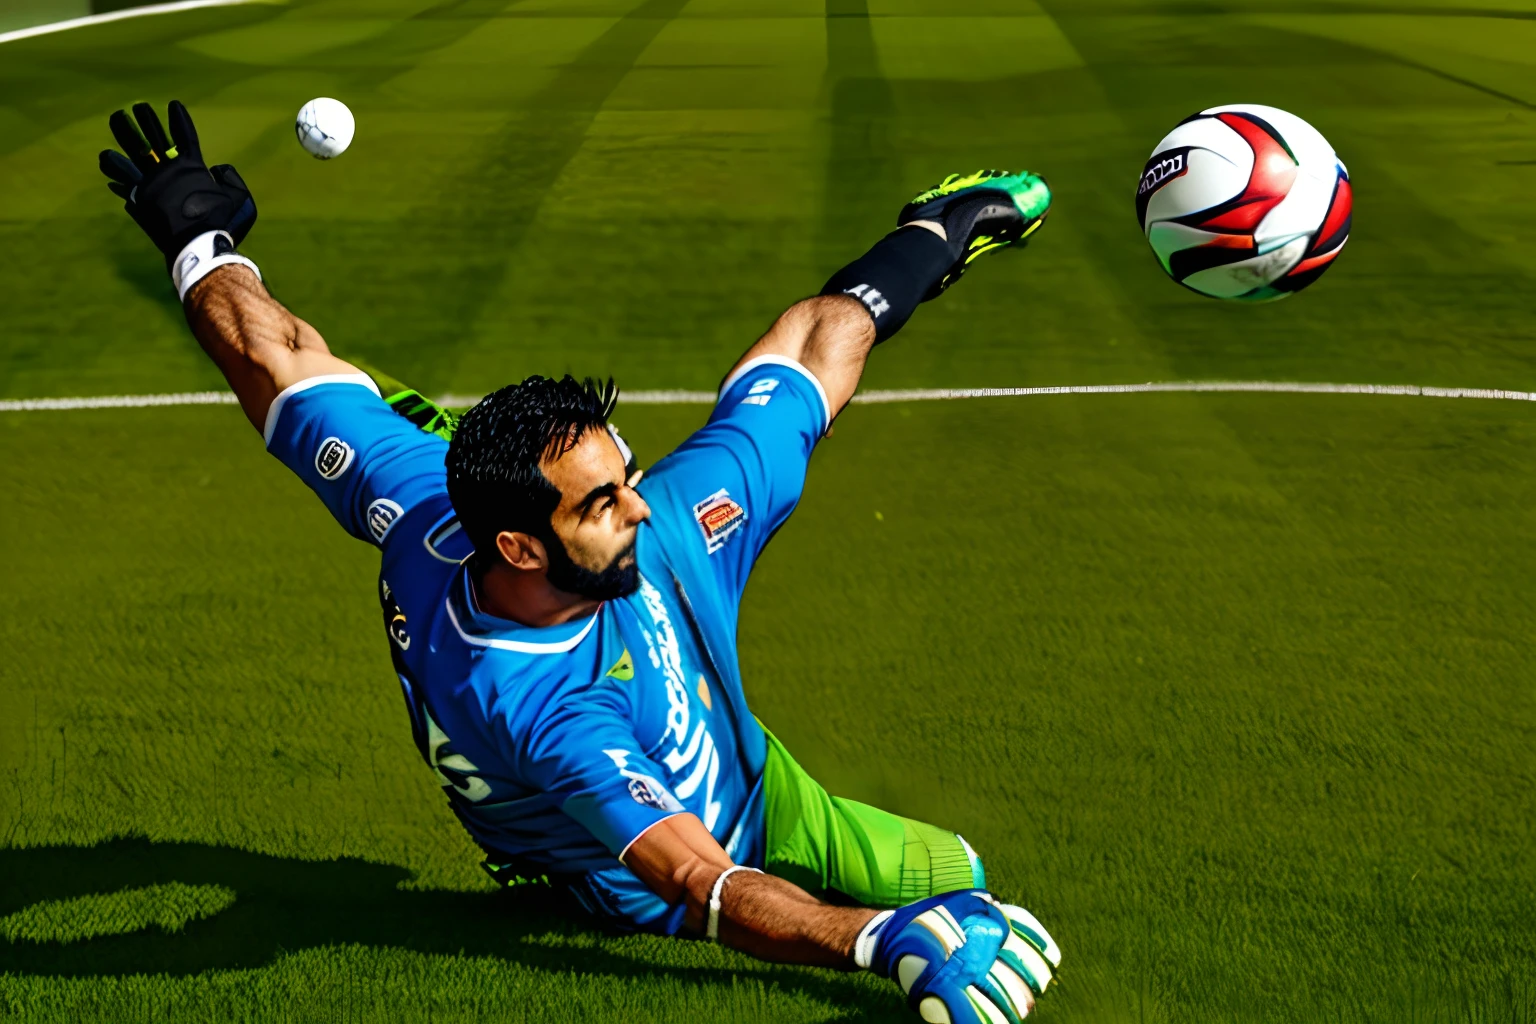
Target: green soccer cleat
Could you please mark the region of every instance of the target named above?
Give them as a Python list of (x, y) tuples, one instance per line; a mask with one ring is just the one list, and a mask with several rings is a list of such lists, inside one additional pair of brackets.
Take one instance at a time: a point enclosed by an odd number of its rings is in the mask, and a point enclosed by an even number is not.
[(970, 263), (986, 252), (1024, 241), (1044, 223), (1050, 208), (1052, 195), (1044, 178), (1029, 171), (1015, 173), (987, 169), (967, 175), (949, 175), (940, 184), (918, 195), (904, 207), (898, 218), (898, 227), (923, 219), (941, 223), (957, 255), (956, 262), (924, 298), (924, 302), (936, 297), (962, 276)]
[(458, 425), (458, 416), (413, 389), (407, 388), (384, 396), (384, 400), (393, 410), (423, 431), (451, 441)]
[(348, 361), (373, 380), (383, 400), (397, 413), (423, 431), (451, 441), (458, 424), (458, 416), (392, 376), (381, 371), (359, 358), (348, 356)]

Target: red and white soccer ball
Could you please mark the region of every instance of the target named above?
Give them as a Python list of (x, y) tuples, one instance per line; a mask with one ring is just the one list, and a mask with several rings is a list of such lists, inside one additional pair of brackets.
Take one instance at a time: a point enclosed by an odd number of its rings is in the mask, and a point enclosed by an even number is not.
[(1179, 283), (1202, 294), (1223, 299), (1262, 301), (1286, 297), (1317, 280), (1343, 249), (1351, 227), (1352, 193), (1347, 171), (1326, 139), (1304, 120), (1276, 108), (1259, 105), (1232, 105), (1209, 108), (1183, 121), (1158, 144), (1141, 177), (1135, 202), (1142, 229), (1165, 271)]

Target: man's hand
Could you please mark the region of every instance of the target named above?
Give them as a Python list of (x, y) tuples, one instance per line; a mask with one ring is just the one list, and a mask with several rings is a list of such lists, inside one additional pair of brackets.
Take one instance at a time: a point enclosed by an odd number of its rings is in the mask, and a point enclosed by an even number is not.
[(122, 109), (112, 114), (108, 123), (123, 153), (106, 149), (99, 156), (100, 169), (111, 180), (107, 186), (125, 201), (125, 208), (163, 254), (168, 266), (199, 235), (220, 230), (230, 235), (230, 249), (239, 245), (256, 221), (257, 210), (249, 189), (234, 168), (228, 165), (206, 166), (191, 117), (182, 102), (172, 101), (168, 107), (169, 139), (154, 109), (144, 102), (133, 106), (137, 127)]
[(1059, 947), (1033, 916), (1021, 908), (1001, 903), (985, 890), (973, 889), (941, 894), (880, 915), (863, 930), (855, 948), (856, 963), (897, 981), (908, 995), (909, 1004), (924, 1020), (938, 1024), (1017, 1024), (1033, 1009), (1035, 997), (1043, 993), (1060, 961)]

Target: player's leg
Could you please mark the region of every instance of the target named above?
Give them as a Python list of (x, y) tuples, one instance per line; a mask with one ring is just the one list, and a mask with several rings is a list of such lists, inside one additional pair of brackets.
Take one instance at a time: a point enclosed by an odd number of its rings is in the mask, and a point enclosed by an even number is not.
[[(846, 294), (859, 300), (875, 323), (877, 343), (891, 337), (911, 317), (918, 305), (944, 293), (981, 254), (1027, 240), (1043, 223), (1049, 211), (1052, 197), (1045, 179), (1032, 173), (989, 170), (966, 175), (949, 175), (941, 183), (917, 195), (897, 216), (898, 229), (876, 243), (866, 254), (833, 275), (823, 289), (821, 295)], [(929, 231), (908, 230), (920, 226)]]
[(868, 907), (894, 907), (939, 893), (969, 888), (986, 888), (983, 866), (966, 842), (951, 831), (905, 818), (858, 802), (831, 796), (803, 770), (777, 739), (765, 730), (769, 751), (764, 773), (765, 870), (816, 894), (837, 893)]
[(427, 433), (451, 440), (458, 424), (458, 415), (390, 375), (381, 371), (364, 360), (348, 357), (348, 361), (375, 382), (383, 399), (395, 412)]
[(790, 359), (816, 378), (830, 415), (834, 418), (853, 395), (872, 348), (900, 330), (922, 302), (938, 297), (983, 253), (1025, 240), (1041, 225), (1049, 210), (1052, 195), (1043, 178), (1028, 172), (981, 171), (970, 175), (951, 175), (907, 204), (897, 218), (898, 228), (830, 278), (818, 296), (794, 304), (740, 358), (726, 378), (727, 383), (764, 356)]

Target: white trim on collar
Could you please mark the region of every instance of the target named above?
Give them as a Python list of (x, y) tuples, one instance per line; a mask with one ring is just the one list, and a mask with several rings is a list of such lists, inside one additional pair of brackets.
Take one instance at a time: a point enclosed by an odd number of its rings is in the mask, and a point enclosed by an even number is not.
[(591, 631), (598, 619), (600, 613), (595, 613), (584, 628), (578, 633), (566, 640), (546, 643), (495, 639), (470, 635), (462, 627), (455, 612), (451, 596), (445, 600), (445, 605), (450, 621), (461, 638), (466, 642), (473, 645), (530, 654), (563, 653), (576, 647)]
[(831, 425), (832, 413), (823, 385), (815, 375), (799, 362), (786, 356), (768, 354), (753, 358), (741, 366), (728, 377), (721, 386), (718, 397), (722, 398), (727, 390), (749, 372), (763, 365), (776, 365), (796, 370), (812, 383), (821, 402), (824, 415), (823, 432)]
[(293, 395), (316, 386), (334, 383), (345, 383), (365, 386), (377, 396), (382, 397), (375, 382), (367, 374), (357, 373), (355, 374), (342, 374), (320, 375), (308, 378), (291, 385), (278, 394), (269, 407), (264, 423), (264, 444), (269, 447), (282, 410), (288, 399)]

